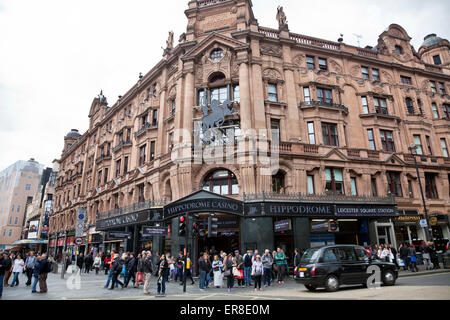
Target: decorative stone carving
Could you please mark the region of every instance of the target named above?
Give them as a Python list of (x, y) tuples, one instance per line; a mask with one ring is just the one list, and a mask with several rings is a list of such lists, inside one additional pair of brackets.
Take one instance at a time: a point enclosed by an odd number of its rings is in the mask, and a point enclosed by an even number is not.
[(388, 53), (389, 55), (389, 51), (388, 48), (386, 44), (383, 40), (384, 39), (379, 38), (378, 41), (378, 43), (377, 48), (379, 53), (387, 55)]
[(361, 77), (361, 69), (359, 65), (353, 65), (350, 72), (353, 77)]
[(330, 65), (331, 67), (334, 71), (335, 72), (339, 74), (342, 74), (342, 68), (336, 61), (331, 59), (330, 61)]
[(300, 55), (295, 56), (293, 60), (293, 62), (296, 66), (300, 68), (303, 67), (303, 64), (306, 59), (306, 56), (302, 54), (298, 54)]
[(274, 80), (282, 81), (283, 79), (280, 73), (276, 69), (270, 68), (266, 68), (263, 73), (263, 77), (267, 79)]
[(381, 72), (383, 76), (386, 81), (386, 82), (391, 83), (393, 82), (393, 76), (384, 70), (381, 71)]
[(329, 79), (323, 76), (319, 77), (315, 80), (319, 83), (325, 84), (329, 84), (331, 83)]
[(282, 55), (281, 48), (277, 46), (267, 45), (262, 45), (260, 49), (261, 56), (262, 55), (271, 55), (281, 57)]
[(429, 91), (429, 80), (423, 80), (421, 83), (420, 87), (422, 91), (426, 92)]
[(386, 93), (383, 91), (385, 90), (382, 90), (384, 89), (378, 86), (375, 86), (373, 89), (374, 92), (381, 95)]

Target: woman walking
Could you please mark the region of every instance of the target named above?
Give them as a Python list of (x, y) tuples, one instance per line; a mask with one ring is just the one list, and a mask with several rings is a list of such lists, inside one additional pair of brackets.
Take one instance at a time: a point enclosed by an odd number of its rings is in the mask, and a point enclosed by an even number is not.
[(215, 254), (214, 259), (212, 266), (214, 279), (214, 286), (217, 288), (221, 288), (223, 285), (223, 274), (222, 276), (223, 270), (223, 264), (220, 260), (218, 255), (216, 255)]
[(158, 263), (157, 264), (158, 269), (157, 270), (158, 279), (157, 280), (157, 292), (159, 296), (165, 296), (167, 277), (168, 279), (169, 265), (167, 259), (165, 255), (162, 255)]
[(226, 277), (227, 281), (227, 289), (230, 294), (234, 285), (234, 281), (233, 268), (237, 267), (237, 265), (234, 261), (231, 253), (229, 254), (224, 259), (224, 276)]
[(408, 257), (411, 263), (411, 271), (413, 272), (417, 272), (419, 271), (417, 267), (417, 259), (415, 247), (413, 244), (411, 244), (409, 250)]
[(25, 262), (24, 264), (24, 262), (20, 254), (18, 254), (16, 259), (14, 260), (12, 268), (13, 277), (13, 281), (12, 282), (11, 287), (18, 286), (19, 284), (19, 274), (23, 272)]
[(96, 275), (98, 275), (101, 264), (102, 263), (101, 258), (101, 254), (99, 254), (101, 253), (97, 254), (94, 260), (93, 266), (94, 266), (96, 273)]
[(252, 269), (251, 274), (254, 278), (254, 291), (257, 291), (259, 286), (259, 291), (262, 291), (261, 284), (261, 280), (264, 273), (264, 269), (263, 265), (261, 261), (261, 256), (259, 255), (257, 255), (252, 265)]

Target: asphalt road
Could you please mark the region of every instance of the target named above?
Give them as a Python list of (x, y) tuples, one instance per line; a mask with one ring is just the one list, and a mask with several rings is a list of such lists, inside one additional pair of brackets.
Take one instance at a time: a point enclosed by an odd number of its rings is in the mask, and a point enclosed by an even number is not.
[(434, 300), (439, 299), (450, 300), (450, 272), (427, 275), (420, 275), (408, 277), (400, 277), (395, 286), (372, 289), (367, 289), (360, 286), (344, 287), (337, 292), (333, 293), (326, 292), (322, 289), (312, 292), (307, 291), (305, 287), (289, 279), (284, 286), (276, 284), (267, 288), (263, 288), (262, 292), (254, 292), (252, 288), (235, 288), (232, 293), (226, 292), (226, 288), (210, 288), (203, 292), (198, 291), (198, 285), (187, 285), (187, 293), (182, 293), (182, 287), (177, 283), (170, 282), (167, 286), (166, 297), (156, 297), (156, 278), (151, 279), (150, 296), (143, 295), (142, 285), (139, 289), (132, 288), (131, 282), (128, 288), (122, 289), (108, 290), (103, 288), (107, 277), (103, 274), (95, 275), (95, 273), (78, 275), (72, 274), (66, 274), (65, 279), (61, 279), (59, 274), (49, 274), (48, 281), (48, 294), (31, 293), (31, 287), (25, 287), (26, 275), (20, 274), (20, 286), (12, 288), (4, 288), (2, 300), (69, 300), (73, 299), (80, 300), (108, 300), (113, 299), (136, 300), (242, 300), (262, 300), (266, 299), (285, 300), (349, 299), (378, 300), (402, 300), (427, 299)]

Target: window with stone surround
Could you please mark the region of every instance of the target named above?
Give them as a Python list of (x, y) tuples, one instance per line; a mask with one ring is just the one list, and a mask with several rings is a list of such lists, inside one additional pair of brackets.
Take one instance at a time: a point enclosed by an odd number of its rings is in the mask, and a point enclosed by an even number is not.
[(272, 175), (272, 191), (275, 193), (283, 194), (285, 191), (285, 173), (281, 171), (279, 171), (274, 175)]
[(318, 87), (316, 91), (317, 91), (317, 97), (318, 101), (324, 104), (328, 104), (329, 105), (333, 104), (332, 91), (333, 90)]
[(387, 174), (387, 179), (389, 190), (391, 193), (398, 197), (403, 197), (401, 183), (400, 174), (399, 172), (387, 171), (386, 176)]
[(225, 170), (217, 170), (207, 175), (203, 182), (203, 189), (217, 194), (224, 195), (232, 195), (239, 194), (239, 187), (237, 179), (235, 175), (231, 171)]
[(370, 80), (369, 68), (365, 66), (361, 66), (361, 68), (363, 79), (368, 80)]
[(141, 166), (145, 164), (146, 160), (146, 144), (145, 144), (139, 148), (139, 166)]
[(351, 186), (351, 190), (352, 196), (357, 196), (358, 194), (356, 181), (356, 177), (351, 177), (350, 180)]
[(314, 180), (314, 176), (312, 175), (307, 175), (307, 190), (308, 194), (315, 194)]
[(437, 93), (436, 86), (436, 82), (434, 81), (430, 81), (430, 86), (432, 93)]
[(269, 83), (268, 86), (268, 97), (269, 101), (274, 102), (278, 102), (277, 84), (271, 83)]
[(322, 124), (322, 128), (323, 140), (324, 145), (333, 146), (339, 146), (338, 140), (337, 125), (338, 124), (331, 123), (327, 123), (323, 122)]
[(450, 120), (450, 104), (443, 104), (442, 109), (443, 107), (443, 111), (444, 117), (445, 119)]
[(442, 64), (441, 59), (439, 54), (434, 56), (433, 57), (433, 61), (435, 65), (440, 65)]
[(437, 199), (438, 197), (438, 195), (436, 185), (436, 178), (437, 174), (433, 173), (425, 173), (425, 185), (426, 197), (429, 199)]
[(328, 194), (344, 194), (344, 189), (343, 178), (342, 169), (332, 168), (325, 168), (325, 179), (326, 183), (325, 188), (325, 192)]
[(382, 148), (383, 151), (391, 152), (395, 152), (395, 146), (393, 137), (393, 133), (392, 131), (384, 130), (380, 130), (380, 133)]
[(315, 57), (313, 56), (306, 56), (307, 68), (309, 69), (313, 69), (314, 71), (315, 67)]
[(155, 158), (155, 141), (151, 141), (150, 146), (150, 161), (153, 161)]
[(412, 85), (412, 82), (411, 77), (403, 76), (401, 74), (400, 78), (402, 83), (408, 85)]
[(417, 147), (416, 152), (418, 155), (423, 155), (423, 151), (421, 139), (420, 135), (413, 135), (414, 141), (414, 143), (416, 146)]
[(231, 100), (238, 102), (240, 102), (240, 88), (239, 84), (234, 84), (233, 87), (233, 99)]
[(362, 96), (361, 99), (363, 108), (363, 112), (364, 114), (368, 114), (369, 113), (368, 102), (367, 98), (366, 96)]
[(407, 113), (410, 115), (414, 115), (414, 109), (413, 102), (411, 98), (407, 97), (405, 100), (406, 107), (407, 109)]
[(374, 136), (373, 129), (367, 129), (367, 130), (369, 145), (370, 150), (376, 150), (375, 141)]
[(327, 60), (324, 58), (319, 57), (318, 60), (319, 69), (323, 71), (328, 71)]
[(440, 140), (441, 144), (441, 147), (443, 152), (443, 156), (448, 158), (449, 157), (449, 153), (448, 152), (446, 140), (445, 138), (441, 138)]
[(429, 156), (430, 155), (432, 155), (432, 151), (431, 144), (430, 136), (425, 136), (426, 140), (426, 142)]
[(439, 89), (441, 94), (446, 95), (445, 84), (443, 82), (439, 82), (438, 85), (439, 85)]
[(303, 87), (304, 98), (304, 102), (309, 102), (311, 101), (310, 92), (310, 88), (308, 87)]
[(120, 176), (121, 164), (121, 159), (120, 159), (116, 161), (116, 174), (115, 176), (116, 178)]
[(308, 140), (309, 144), (316, 144), (315, 137), (314, 122), (309, 122), (307, 123), (308, 131)]
[(383, 114), (387, 115), (388, 113), (387, 104), (386, 99), (377, 97), (373, 97), (374, 102), (375, 110), (377, 114)]
[(371, 176), (371, 186), (372, 196), (376, 197), (377, 195), (378, 197), (377, 184), (377, 180), (375, 176)]
[(434, 102), (432, 102), (432, 108), (433, 118), (435, 119), (439, 119), (439, 115), (437, 107), (437, 104)]

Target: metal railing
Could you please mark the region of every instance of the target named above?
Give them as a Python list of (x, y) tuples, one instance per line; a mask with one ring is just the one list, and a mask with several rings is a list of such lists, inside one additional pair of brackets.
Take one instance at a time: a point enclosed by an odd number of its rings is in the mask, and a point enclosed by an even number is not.
[(348, 108), (341, 104), (337, 104), (330, 102), (322, 101), (318, 100), (320, 101), (305, 101), (300, 104), (300, 107), (319, 106), (324, 107), (331, 108), (343, 111), (346, 113), (349, 113)]
[(137, 137), (141, 135), (143, 133), (148, 129), (153, 129), (158, 127), (158, 125), (157, 123), (153, 123), (147, 122), (142, 126), (143, 127), (136, 132), (134, 133), (135, 137)]
[(288, 193), (287, 193), (264, 192), (260, 193), (249, 194), (243, 193), (243, 201), (263, 201), (280, 200), (284, 201), (307, 202), (315, 202), (338, 203), (347, 203), (370, 204), (396, 204), (394, 195), (387, 195), (383, 197), (368, 196), (364, 195), (359, 196), (355, 196), (336, 194), (329, 194), (325, 193), (321, 194)]
[(105, 154), (107, 155), (102, 155), (95, 160), (96, 164), (100, 163), (103, 160), (107, 159), (111, 159), (111, 157), (112, 157), (110, 153)]
[(132, 145), (132, 142), (130, 141), (122, 141), (120, 142), (119, 143), (119, 144), (113, 148), (113, 152), (115, 152), (122, 148), (123, 146)]
[(97, 219), (97, 220), (109, 218), (127, 214), (146, 210), (153, 208), (158, 207), (164, 206), (166, 204), (166, 200), (164, 199), (162, 200), (150, 200), (142, 202), (134, 203), (134, 204), (122, 207), (107, 211), (103, 213), (99, 213), (96, 215)]

